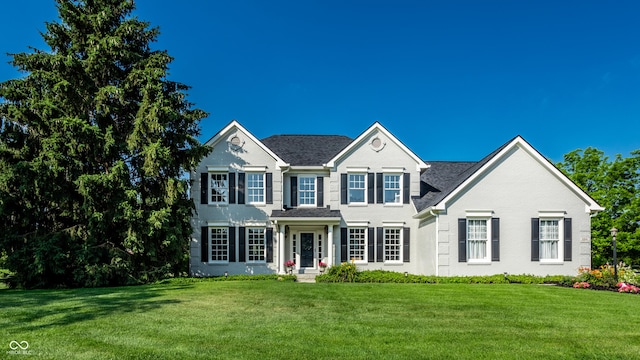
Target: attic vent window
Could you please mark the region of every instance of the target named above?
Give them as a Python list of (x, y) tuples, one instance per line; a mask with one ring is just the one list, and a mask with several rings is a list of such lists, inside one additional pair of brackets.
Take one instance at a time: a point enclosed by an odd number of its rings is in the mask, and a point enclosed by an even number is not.
[(244, 142), (239, 136), (235, 135), (229, 140), (231, 147), (236, 149), (241, 148), (244, 144)]
[(378, 151), (382, 150), (386, 144), (378, 137), (376, 137), (371, 140), (370, 145), (373, 150)]

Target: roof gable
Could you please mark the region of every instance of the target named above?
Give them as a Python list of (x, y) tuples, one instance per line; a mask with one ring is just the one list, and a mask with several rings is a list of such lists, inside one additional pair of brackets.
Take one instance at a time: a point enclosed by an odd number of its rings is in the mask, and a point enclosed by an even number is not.
[[(478, 162), (476, 163), (465, 163), (470, 165), (463, 170), (464, 165), (456, 167), (457, 171), (462, 171), (455, 175), (455, 170), (449, 169), (449, 173), (444, 175), (445, 181), (438, 180), (442, 185), (443, 189), (427, 189), (427, 193), (422, 197), (418, 199), (414, 199), (414, 203), (419, 214), (416, 216), (422, 216), (430, 210), (446, 210), (447, 202), (471, 186), (476, 179), (484, 175), (491, 167), (495, 163), (499, 161), (509, 153), (513, 148), (518, 147), (523, 150), (532, 157), (566, 186), (585, 202), (585, 208), (587, 212), (596, 212), (604, 209), (586, 193), (520, 136), (516, 137), (503, 145)], [(430, 177), (427, 175), (422, 179), (427, 185), (434, 186), (434, 184), (429, 183)], [(451, 181), (448, 185), (445, 182)]]
[(385, 136), (416, 162), (416, 169), (420, 171), (428, 168), (428, 165), (424, 163), (421, 159), (385, 128), (378, 122), (376, 122), (362, 133), (354, 140), (333, 157), (326, 163), (326, 167), (334, 167), (335, 163), (347, 156), (355, 148), (361, 145), (372, 134), (377, 131), (381, 132)]
[(232, 120), (231, 122), (210, 139), (204, 144), (211, 147), (216, 146), (220, 142), (226, 139), (235, 131), (240, 131), (248, 138), (256, 144), (263, 150), (272, 157), (276, 160), (277, 166), (289, 166), (286, 162), (252, 134), (247, 130), (236, 120)]

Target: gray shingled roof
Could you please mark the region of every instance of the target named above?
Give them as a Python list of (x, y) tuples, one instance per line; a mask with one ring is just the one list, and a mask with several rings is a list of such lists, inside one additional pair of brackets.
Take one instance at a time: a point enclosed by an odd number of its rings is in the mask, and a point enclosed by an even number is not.
[(422, 197), (413, 199), (417, 211), (420, 212), (429, 207), (437, 204), (456, 189), (466, 180), (486, 164), (516, 138), (513, 138), (507, 142), (478, 162), (442, 162), (438, 161), (434, 162), (424, 161), (432, 166), (421, 174), (421, 189)]
[(340, 218), (341, 214), (339, 210), (331, 210), (328, 208), (293, 208), (286, 210), (274, 210), (271, 215), (272, 218)]
[(336, 135), (274, 135), (261, 140), (262, 143), (270, 149), (283, 160), (293, 166), (321, 166), (326, 163), (354, 140), (346, 136)]

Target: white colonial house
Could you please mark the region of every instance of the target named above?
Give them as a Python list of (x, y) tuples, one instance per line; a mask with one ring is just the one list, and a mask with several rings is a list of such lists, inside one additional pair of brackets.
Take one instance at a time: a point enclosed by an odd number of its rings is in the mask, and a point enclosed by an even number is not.
[(217, 276), (225, 274), (251, 274), (286, 273), (285, 261), (294, 261), (294, 273), (318, 273), (320, 261), (329, 265), (352, 260), (360, 270), (378, 269), (429, 275), (489, 275), (501, 273), (546, 275), (551, 274), (575, 275), (580, 266), (590, 266), (590, 218), (603, 209), (520, 136), (515, 137), (478, 162), (424, 161), (381, 125), (376, 122), (356, 138), (328, 135), (275, 135), (259, 140), (236, 121), (232, 121), (206, 143), (212, 150), (192, 174), (192, 195), (197, 205), (193, 221), (194, 232), (190, 252), (190, 271), (193, 276)]

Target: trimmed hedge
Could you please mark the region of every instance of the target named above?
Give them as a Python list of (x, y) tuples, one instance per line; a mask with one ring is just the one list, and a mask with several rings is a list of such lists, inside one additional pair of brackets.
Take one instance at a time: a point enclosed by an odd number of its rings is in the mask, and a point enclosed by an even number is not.
[(407, 274), (396, 272), (380, 270), (352, 271), (351, 267), (356, 268), (352, 264), (346, 263), (333, 266), (324, 274), (316, 277), (316, 282), (332, 283), (339, 282), (380, 283), (415, 283), (438, 284), (450, 284), (454, 283), (469, 284), (556, 284), (566, 286), (572, 286), (574, 282), (573, 277), (567, 276), (547, 276), (543, 277), (523, 274), (522, 275), (500, 274), (488, 276), (448, 276), (450, 277)]

